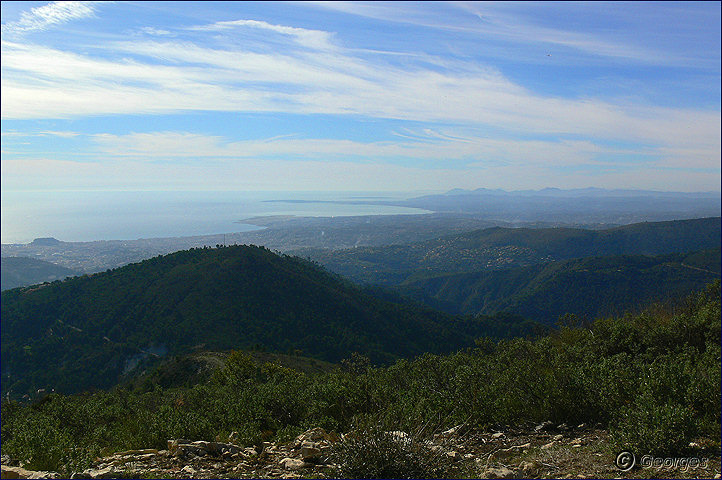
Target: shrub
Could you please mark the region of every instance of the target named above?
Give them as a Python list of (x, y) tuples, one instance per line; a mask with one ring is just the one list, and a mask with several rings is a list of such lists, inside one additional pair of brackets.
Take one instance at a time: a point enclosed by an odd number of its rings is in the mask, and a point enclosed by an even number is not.
[[(2, 402), (2, 453), (30, 462), (32, 468), (69, 471), (80, 468), (98, 453), (149, 447), (162, 448), (169, 438), (209, 439), (226, 437), (235, 430), (240, 444), (252, 444), (272, 439), (290, 439), (310, 427), (354, 433), (333, 450), (342, 477), (431, 477), (458, 476), (458, 466), (426, 447), (433, 428), (463, 423), (474, 429), (496, 424), (516, 425), (547, 420), (563, 423), (599, 423), (610, 427), (616, 446), (638, 454), (679, 455), (699, 436), (720, 438), (720, 305), (719, 282), (675, 311), (658, 311), (601, 320), (588, 328), (566, 328), (540, 339), (514, 339), (495, 343), (479, 342), (479, 348), (450, 355), (426, 355), (385, 367), (372, 367), (365, 358), (353, 355), (344, 368), (322, 374), (304, 374), (273, 364), (257, 364), (246, 353), (232, 353), (223, 369), (216, 371), (211, 382), (189, 388), (154, 389), (145, 393), (122, 390), (70, 396), (53, 394), (32, 405)], [(387, 433), (402, 430), (412, 432), (406, 437)]]
[(616, 445), (621, 450), (628, 450), (633, 452), (637, 455), (682, 455), (688, 448), (689, 442), (694, 438), (696, 431), (693, 412), (691, 408), (677, 403), (663, 403), (649, 394), (644, 394), (636, 399), (633, 406), (622, 408), (619, 419), (613, 424), (612, 429)]
[(343, 478), (454, 478), (455, 466), (450, 458), (445, 456), (442, 451), (435, 451), (430, 448), (430, 442), (424, 437), (423, 432), (408, 433), (401, 431), (388, 431), (376, 423), (355, 430), (334, 446), (331, 456), (334, 463), (338, 465), (338, 477)]

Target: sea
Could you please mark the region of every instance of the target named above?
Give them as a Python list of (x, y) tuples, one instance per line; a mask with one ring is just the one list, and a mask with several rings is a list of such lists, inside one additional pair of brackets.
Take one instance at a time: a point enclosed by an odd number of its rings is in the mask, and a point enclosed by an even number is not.
[(425, 210), (398, 206), (374, 204), (375, 201), (392, 201), (411, 197), (410, 193), (388, 192), (285, 192), (189, 191), (50, 191), (8, 190), (1, 191), (1, 240), (3, 244), (19, 244), (31, 242), (34, 238), (53, 237), (62, 241), (74, 242), (191, 236), (253, 231), (262, 228), (242, 221), (253, 217), (282, 215), (324, 217), (366, 215), (385, 215), (430, 213)]

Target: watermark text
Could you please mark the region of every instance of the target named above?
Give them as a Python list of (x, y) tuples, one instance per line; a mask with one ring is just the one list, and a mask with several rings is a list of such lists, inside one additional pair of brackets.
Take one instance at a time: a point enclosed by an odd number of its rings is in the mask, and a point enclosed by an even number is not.
[(651, 468), (659, 470), (677, 470), (683, 472), (699, 468), (706, 469), (709, 465), (709, 458), (687, 457), (657, 457), (650, 455), (645, 455), (640, 458), (638, 462), (635, 455), (631, 452), (627, 451), (622, 451), (616, 458), (615, 463), (618, 468), (623, 471), (629, 471), (637, 465), (643, 468)]

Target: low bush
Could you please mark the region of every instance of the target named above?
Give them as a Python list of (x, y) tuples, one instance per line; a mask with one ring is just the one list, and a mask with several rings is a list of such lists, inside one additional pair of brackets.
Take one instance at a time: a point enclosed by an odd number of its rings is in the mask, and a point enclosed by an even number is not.
[[(446, 428), (463, 423), (477, 429), (501, 424), (518, 425), (547, 420), (570, 423), (599, 423), (610, 428), (615, 444), (640, 454), (682, 454), (689, 442), (702, 435), (720, 441), (720, 286), (718, 282), (675, 309), (654, 309), (635, 316), (604, 319), (587, 326), (566, 327), (541, 338), (478, 342), (480, 347), (448, 355), (426, 355), (385, 367), (374, 367), (357, 355), (331, 373), (306, 374), (271, 364), (256, 364), (244, 353), (234, 353), (209, 382), (189, 388), (155, 389), (142, 393), (122, 389), (74, 396), (52, 395), (31, 406), (8, 401), (2, 403), (2, 453), (29, 462), (30, 468), (66, 471), (80, 470), (101, 452), (164, 446), (169, 438), (205, 439), (224, 438), (236, 430), (239, 443), (250, 445), (274, 438), (287, 439), (308, 428), (317, 426), (343, 432), (358, 431), (337, 449), (342, 477), (433, 477), (453, 475), (452, 469), (426, 449), (420, 424)], [(387, 431), (410, 431), (410, 442), (401, 442)]]
[(333, 447), (331, 458), (338, 467), (337, 475), (341, 478), (367, 478), (372, 479), (395, 478), (454, 478), (458, 476), (458, 468), (451, 459), (439, 449), (432, 449), (429, 435), (421, 429), (407, 433), (401, 430), (387, 430), (379, 423), (372, 423), (356, 428)]

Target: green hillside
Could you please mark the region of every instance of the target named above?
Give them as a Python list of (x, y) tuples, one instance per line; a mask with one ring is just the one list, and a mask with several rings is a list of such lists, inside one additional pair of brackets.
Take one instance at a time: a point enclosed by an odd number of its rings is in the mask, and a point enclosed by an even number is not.
[[(501, 450), (502, 442), (491, 442), (491, 431), (509, 437), (511, 445), (526, 445), (512, 465), (508, 445), (501, 460), (524, 474), (519, 461), (537, 457), (545, 463), (584, 452), (579, 460), (602, 454), (611, 469), (617, 453), (623, 450), (663, 457), (687, 456), (719, 458), (720, 434), (720, 284), (718, 280), (702, 292), (632, 315), (601, 319), (583, 327), (566, 327), (536, 338), (478, 342), (477, 347), (446, 355), (425, 355), (388, 366), (372, 366), (363, 357), (326, 373), (304, 373), (272, 363), (260, 364), (246, 354), (235, 351), (208, 381), (184, 388), (154, 388), (146, 392), (120, 388), (87, 395), (48, 395), (33, 404), (2, 401), (2, 453), (25, 462), (28, 468), (59, 471), (67, 477), (88, 467), (96, 457), (130, 449), (166, 449), (168, 439), (214, 440), (235, 437), (234, 444), (259, 448), (249, 463), (265, 457), (264, 442), (274, 439), (285, 444), (309, 428), (319, 427), (348, 435), (360, 448), (336, 458), (341, 469), (309, 474), (322, 478), (478, 478), (481, 472), (453, 470), (463, 459), (439, 455), (449, 470), (423, 470), (426, 457), (417, 450), (389, 449), (373, 431), (403, 432), (423, 446), (438, 438), (432, 434), (455, 427), (476, 446), (489, 439), (481, 464)], [(629, 478), (660, 477), (704, 477), (700, 470), (685, 472), (637, 469)], [(609, 441), (576, 449), (567, 443), (571, 438), (604, 435), (600, 428), (610, 432)], [(551, 443), (530, 448), (528, 431)], [(375, 465), (399, 466), (381, 475), (372, 471)], [(534, 433), (533, 426), (549, 420), (552, 429)], [(349, 458), (358, 458), (358, 470), (343, 470)], [(561, 429), (565, 442), (551, 439)], [(423, 469), (410, 476), (408, 465)], [(610, 477), (625, 476), (612, 469)], [(557, 478), (553, 471), (543, 477)], [(176, 474), (181, 465), (173, 463)]]
[(722, 233), (720, 217), (699, 219), (635, 224), (604, 230), (589, 230), (565, 228), (546, 228), (540, 229), (495, 227), (408, 245), (397, 245), (336, 250), (312, 250), (296, 251), (298, 255), (314, 259), (333, 271), (359, 282), (386, 285), (398, 285), (411, 277), (501, 269), (538, 264), (551, 261), (594, 256), (621, 255), (655, 255), (718, 248)]
[(600, 317), (617, 314), (672, 297), (682, 296), (720, 278), (720, 248), (685, 254), (672, 254), (657, 256), (619, 256), (583, 258), (510, 269), (438, 276), (406, 281), (402, 287), (404, 292), (450, 312), (469, 314), (487, 314), (491, 312), (510, 311), (539, 322), (554, 324), (561, 315), (569, 313), (591, 320)]
[[(208, 382), (214, 373), (224, 368), (229, 357), (229, 352), (220, 352), (204, 351), (179, 355), (164, 359), (152, 368), (141, 371), (136, 375), (119, 384), (119, 388), (137, 391), (151, 391), (159, 387), (164, 389), (182, 387), (189, 387)], [(271, 363), (293, 370), (307, 374), (326, 373), (338, 368), (337, 364), (300, 356), (258, 351), (250, 351), (245, 353), (259, 366)]]
[(48, 262), (26, 257), (2, 257), (0, 269), (1, 282), (1, 289), (4, 290), (63, 279), (69, 276), (73, 276), (80, 275), (80, 272)]
[(92, 387), (109, 387), (142, 363), (195, 348), (210, 350), (248, 349), (259, 347), (274, 352), (299, 354), (335, 362), (355, 351), (369, 356), (376, 363), (428, 352), (447, 352), (473, 344), (473, 339), (488, 332), (506, 333), (507, 327), (499, 328), (499, 322), (520, 324), (516, 317), (463, 319), (421, 307), (377, 299), (313, 264), (299, 258), (277, 255), (261, 247), (238, 246), (215, 249), (195, 249), (158, 257), (110, 271), (30, 288), (2, 292), (2, 393), (19, 394), (45, 387), (71, 393)]

